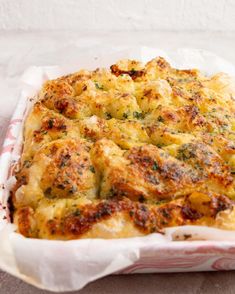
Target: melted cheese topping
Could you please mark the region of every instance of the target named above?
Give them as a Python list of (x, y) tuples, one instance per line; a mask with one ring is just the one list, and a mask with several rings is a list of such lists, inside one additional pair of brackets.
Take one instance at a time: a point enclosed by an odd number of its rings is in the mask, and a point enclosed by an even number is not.
[(235, 82), (225, 74), (218, 74), (212, 77), (205, 77), (197, 70), (180, 70), (172, 68), (163, 58), (159, 57), (145, 64), (133, 60), (121, 60), (107, 69), (98, 69), (94, 71), (82, 71), (46, 82), (39, 93), (39, 98), (25, 122), (23, 152), (16, 175), (17, 183), (13, 192), (14, 220), (20, 233), (29, 237), (52, 239), (101, 238), (114, 238), (138, 236), (161, 231), (166, 227), (190, 224), (197, 224), (235, 230), (234, 207), (235, 183)]

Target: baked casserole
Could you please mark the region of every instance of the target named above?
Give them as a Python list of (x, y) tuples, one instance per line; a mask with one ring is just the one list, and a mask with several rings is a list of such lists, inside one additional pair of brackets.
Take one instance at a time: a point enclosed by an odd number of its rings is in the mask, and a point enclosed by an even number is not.
[(166, 227), (189, 225), (201, 225), (235, 231), (235, 212), (234, 208), (235, 188), (235, 83), (228, 75), (221, 73), (208, 78), (197, 70), (181, 70), (173, 68), (160, 56), (145, 64), (134, 60), (121, 60), (108, 69), (84, 70), (46, 82), (39, 93), (37, 99), (25, 121), (23, 148), (18, 169), (15, 174), (17, 181), (12, 193), (13, 207), (13, 218), (19, 232), (25, 236), (35, 238), (68, 240), (82, 238), (122, 238), (138, 236), (164, 231)]

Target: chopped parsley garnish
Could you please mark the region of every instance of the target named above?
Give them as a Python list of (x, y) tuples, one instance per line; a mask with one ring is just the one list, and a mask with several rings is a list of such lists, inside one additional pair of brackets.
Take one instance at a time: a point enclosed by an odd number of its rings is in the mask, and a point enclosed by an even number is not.
[(71, 157), (71, 155), (69, 154), (67, 154), (63, 156), (62, 155), (61, 160), (59, 166), (61, 168), (66, 166)]
[(96, 82), (95, 83), (96, 88), (100, 90), (104, 90), (104, 86), (99, 84), (100, 83)]
[(130, 72), (130, 74), (135, 74), (137, 72), (133, 67)]
[(29, 160), (25, 160), (23, 164), (23, 165), (25, 168), (29, 168), (31, 166), (31, 162)]
[(134, 117), (138, 119), (142, 119), (143, 118), (143, 114), (140, 112), (134, 111), (133, 114)]
[(46, 198), (51, 199), (55, 198), (55, 196), (51, 194), (52, 190), (51, 187), (48, 187), (44, 192)]
[(159, 116), (157, 120), (158, 120), (158, 121), (163, 123), (164, 122), (164, 118), (161, 116)]
[(156, 171), (156, 170), (160, 169), (159, 168), (158, 164), (155, 160), (152, 167), (152, 170)]
[(128, 118), (128, 114), (127, 113), (123, 113), (123, 118), (127, 119)]
[(159, 205), (167, 203), (167, 200), (158, 200), (157, 202), (156, 200), (156, 205)]
[(76, 209), (73, 213), (74, 216), (80, 216), (81, 215), (81, 211), (78, 209)]
[(94, 166), (91, 165), (89, 168), (89, 170), (93, 173), (95, 173), (95, 170)]
[(134, 213), (135, 212), (131, 210), (129, 213), (130, 217), (133, 217)]
[(159, 148), (161, 148), (166, 145), (163, 143), (158, 143), (155, 145)]
[(106, 119), (111, 119), (112, 117), (110, 113), (109, 112), (105, 112)]
[(49, 129), (52, 129), (53, 127), (53, 119), (49, 119), (48, 124)]
[(185, 161), (186, 160), (188, 160), (196, 157), (196, 152), (193, 147), (189, 144), (185, 144), (181, 146), (178, 151), (177, 158), (177, 159)]

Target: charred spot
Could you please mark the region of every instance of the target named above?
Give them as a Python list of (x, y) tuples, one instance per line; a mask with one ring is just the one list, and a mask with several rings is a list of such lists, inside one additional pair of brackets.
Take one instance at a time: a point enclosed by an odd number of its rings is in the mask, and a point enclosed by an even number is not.
[(234, 151), (235, 149), (235, 143), (231, 142), (229, 142), (227, 146), (228, 150), (231, 151), (229, 150)]
[(199, 110), (198, 107), (197, 107), (194, 105), (188, 105), (184, 107), (187, 114), (188, 112), (192, 121), (193, 120), (197, 117), (197, 115), (199, 114)]
[(75, 194), (76, 193), (78, 189), (77, 190), (77, 186), (73, 185), (71, 188), (71, 190), (70, 188), (68, 192), (71, 194)]
[(133, 148), (133, 149), (132, 153), (128, 155), (128, 160), (129, 158), (132, 162), (140, 165), (147, 168), (147, 167), (152, 166), (153, 168), (155, 163), (157, 164), (150, 156), (142, 154), (141, 149), (142, 148)]
[(232, 200), (225, 196), (221, 195), (218, 197), (214, 197), (213, 196), (211, 205), (214, 210), (214, 216), (215, 216), (220, 212), (231, 208), (233, 205), (234, 204)]
[(66, 125), (65, 125), (63, 120), (58, 118), (50, 118), (50, 119), (46, 121), (43, 125), (43, 128), (47, 130), (55, 129), (56, 130), (62, 131), (66, 130)]
[(81, 214), (81, 210), (80, 209), (76, 209), (73, 213), (74, 216), (80, 216)]
[(185, 161), (186, 160), (188, 160), (196, 157), (197, 155), (197, 151), (194, 144), (188, 143), (190, 144), (183, 144), (178, 150), (177, 159)]
[(157, 119), (158, 122), (160, 122), (164, 123), (165, 120), (164, 119), (162, 116), (159, 116)]
[(54, 199), (55, 197), (52, 193), (52, 188), (50, 187), (48, 187), (44, 192), (45, 197), (49, 199)]
[(144, 203), (146, 199), (145, 198), (142, 194), (138, 199), (138, 200), (140, 203)]
[(191, 100), (192, 100), (196, 102), (199, 102), (203, 99), (200, 93), (195, 93), (188, 99)]
[(63, 190), (65, 189), (65, 186), (63, 184), (59, 184), (58, 186), (57, 184), (57, 188)]
[(28, 168), (32, 165), (32, 162), (29, 160), (25, 160), (23, 163), (23, 167)]
[(158, 177), (157, 179), (156, 176), (152, 174), (148, 173), (147, 172), (146, 177), (148, 181), (149, 182), (155, 185), (158, 185), (159, 183)]
[(43, 135), (47, 134), (47, 132), (43, 130), (35, 130), (33, 133), (34, 141), (37, 142), (41, 142), (43, 139)]
[(198, 75), (196, 70), (194, 69), (182, 69), (177, 71), (180, 71), (178, 72), (184, 73), (188, 75), (193, 77), (197, 77), (197, 75)]
[(76, 101), (72, 98), (62, 98), (64, 99), (59, 99), (54, 102), (54, 105), (56, 109), (57, 109), (59, 113), (64, 114), (70, 117), (76, 113), (77, 111), (77, 106)]
[(147, 229), (146, 225), (149, 218), (150, 211), (148, 209), (146, 205), (140, 204), (141, 205), (137, 205), (135, 212), (134, 219), (134, 223), (138, 226), (139, 226), (144, 229)]
[(19, 216), (18, 223), (19, 227), (18, 228), (20, 233), (27, 237), (31, 237), (32, 232), (31, 227), (30, 216), (32, 215), (33, 211), (33, 209), (28, 207), (24, 207), (20, 209), (18, 216)]
[(129, 210), (131, 207), (129, 202), (116, 201), (110, 200), (112, 201), (104, 201), (96, 205), (90, 204), (92, 205), (87, 205), (86, 209), (81, 210), (77, 208), (72, 214), (68, 215), (63, 223), (64, 227), (64, 231), (67, 231), (72, 234), (77, 236), (86, 232), (91, 228), (93, 224), (108, 218), (112, 216), (116, 212), (125, 210)]
[(17, 186), (26, 185), (28, 181), (27, 182), (27, 177), (26, 176), (19, 173), (20, 174), (16, 174), (17, 184)]
[(54, 120), (53, 119), (49, 119), (48, 122), (48, 128), (50, 129), (54, 128), (53, 127)]
[(105, 116), (107, 120), (109, 120), (113, 117), (112, 116), (109, 112), (105, 112)]
[(166, 162), (161, 168), (160, 173), (163, 178), (172, 180), (176, 182), (178, 182), (183, 178), (184, 174), (184, 170), (181, 168), (180, 168), (178, 164), (170, 162)]
[(67, 155), (62, 155), (60, 159), (59, 167), (62, 168), (60, 167), (65, 167), (68, 163), (71, 157), (71, 155), (69, 154), (65, 154)]
[(200, 213), (188, 206), (184, 206), (183, 208), (182, 206), (182, 214), (183, 218), (187, 220), (194, 221), (202, 217), (202, 215)]
[(8, 201), (7, 203), (10, 214), (9, 213), (10, 221), (13, 222), (13, 217), (15, 210), (15, 208), (13, 202), (13, 196), (14, 198), (13, 193), (13, 191), (10, 191), (10, 198), (9, 196)]
[(57, 225), (55, 220), (48, 220), (47, 225), (48, 228), (51, 234), (54, 235), (56, 233), (57, 229)]
[(116, 209), (118, 209), (118, 207), (116, 207), (112, 205), (111, 205), (108, 203), (102, 203), (102, 205), (98, 208), (99, 210), (100, 217), (111, 216)]
[(115, 187), (111, 187), (111, 188), (109, 192), (109, 197), (112, 197), (110, 198), (117, 196), (118, 194), (118, 192), (116, 188)]
[(180, 122), (180, 118), (176, 113), (169, 111), (168, 111), (164, 113), (164, 117), (166, 117), (166, 119), (174, 122)]
[(59, 110), (60, 113), (63, 113), (67, 107), (68, 107), (69, 103), (68, 99), (61, 99), (56, 101), (55, 102), (55, 107), (58, 111)]
[(192, 235), (190, 234), (184, 234), (183, 236), (185, 240), (193, 238), (192, 237)]
[(50, 151), (51, 155), (55, 155), (58, 149), (58, 147), (54, 144), (50, 147)]
[(86, 146), (84, 147), (85, 151), (89, 152), (91, 149), (91, 147), (90, 146)]
[(110, 67), (112, 74), (115, 74), (113, 75), (118, 76), (123, 74), (127, 74), (134, 80), (139, 77), (143, 76), (145, 72), (144, 70), (135, 70), (134, 68), (129, 71), (127, 71), (119, 69), (117, 65), (115, 64)]
[(168, 69), (170, 68), (170, 64), (162, 57), (159, 57), (157, 60), (157, 64), (158, 66), (161, 70)]
[(143, 93), (144, 96), (148, 96), (152, 94), (152, 89), (145, 89)]
[(172, 218), (171, 214), (171, 210), (167, 207), (165, 208), (160, 208), (159, 211), (164, 218), (168, 220), (170, 220)]
[(82, 91), (86, 91), (87, 89), (87, 85), (83, 85), (82, 90)]

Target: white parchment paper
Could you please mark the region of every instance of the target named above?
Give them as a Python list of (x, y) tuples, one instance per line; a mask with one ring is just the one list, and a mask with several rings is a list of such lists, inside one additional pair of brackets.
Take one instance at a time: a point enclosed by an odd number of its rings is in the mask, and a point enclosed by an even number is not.
[[(112, 240), (94, 239), (89, 239), (69, 241), (55, 241), (28, 239), (16, 233), (14, 225), (10, 224), (8, 219), (0, 220), (0, 268), (31, 284), (41, 288), (56, 291), (66, 291), (80, 289), (88, 283), (102, 277), (119, 271), (133, 264), (146, 254), (151, 257), (162, 250), (167, 248), (171, 249), (176, 247), (176, 242), (171, 240), (176, 236), (181, 236), (191, 234), (194, 239), (205, 241), (189, 241), (177, 242), (177, 248), (198, 248), (207, 244), (226, 248), (230, 244), (235, 245), (235, 232), (225, 231), (206, 227), (194, 226), (186, 226), (166, 229), (165, 235), (153, 234), (143, 237)], [(106, 67), (122, 58), (132, 58), (141, 60), (145, 62), (159, 55), (164, 57), (174, 66), (180, 68), (198, 68), (208, 75), (222, 71), (235, 76), (235, 68), (227, 61), (209, 52), (193, 49), (179, 49), (173, 52), (165, 52), (159, 49), (143, 47), (137, 48), (127, 48), (123, 47), (117, 48), (81, 48), (74, 46), (57, 53), (59, 66), (51, 66), (31, 67), (22, 75), (22, 90), (20, 102), (12, 120), (21, 120), (25, 114), (25, 107), (29, 102), (28, 98), (35, 94), (45, 80), (55, 78), (63, 74), (67, 74), (82, 68), (94, 69), (98, 67)], [(14, 127), (12, 131), (16, 134), (14, 153), (10, 156), (3, 153), (0, 163), (0, 183), (4, 184), (4, 191), (0, 190), (0, 203), (5, 204), (10, 187), (14, 184), (14, 179), (6, 180), (10, 163), (19, 158), (21, 140), (22, 121)], [(4, 217), (7, 212), (0, 209), (0, 216)], [(7, 138), (5, 145), (9, 144)]]

